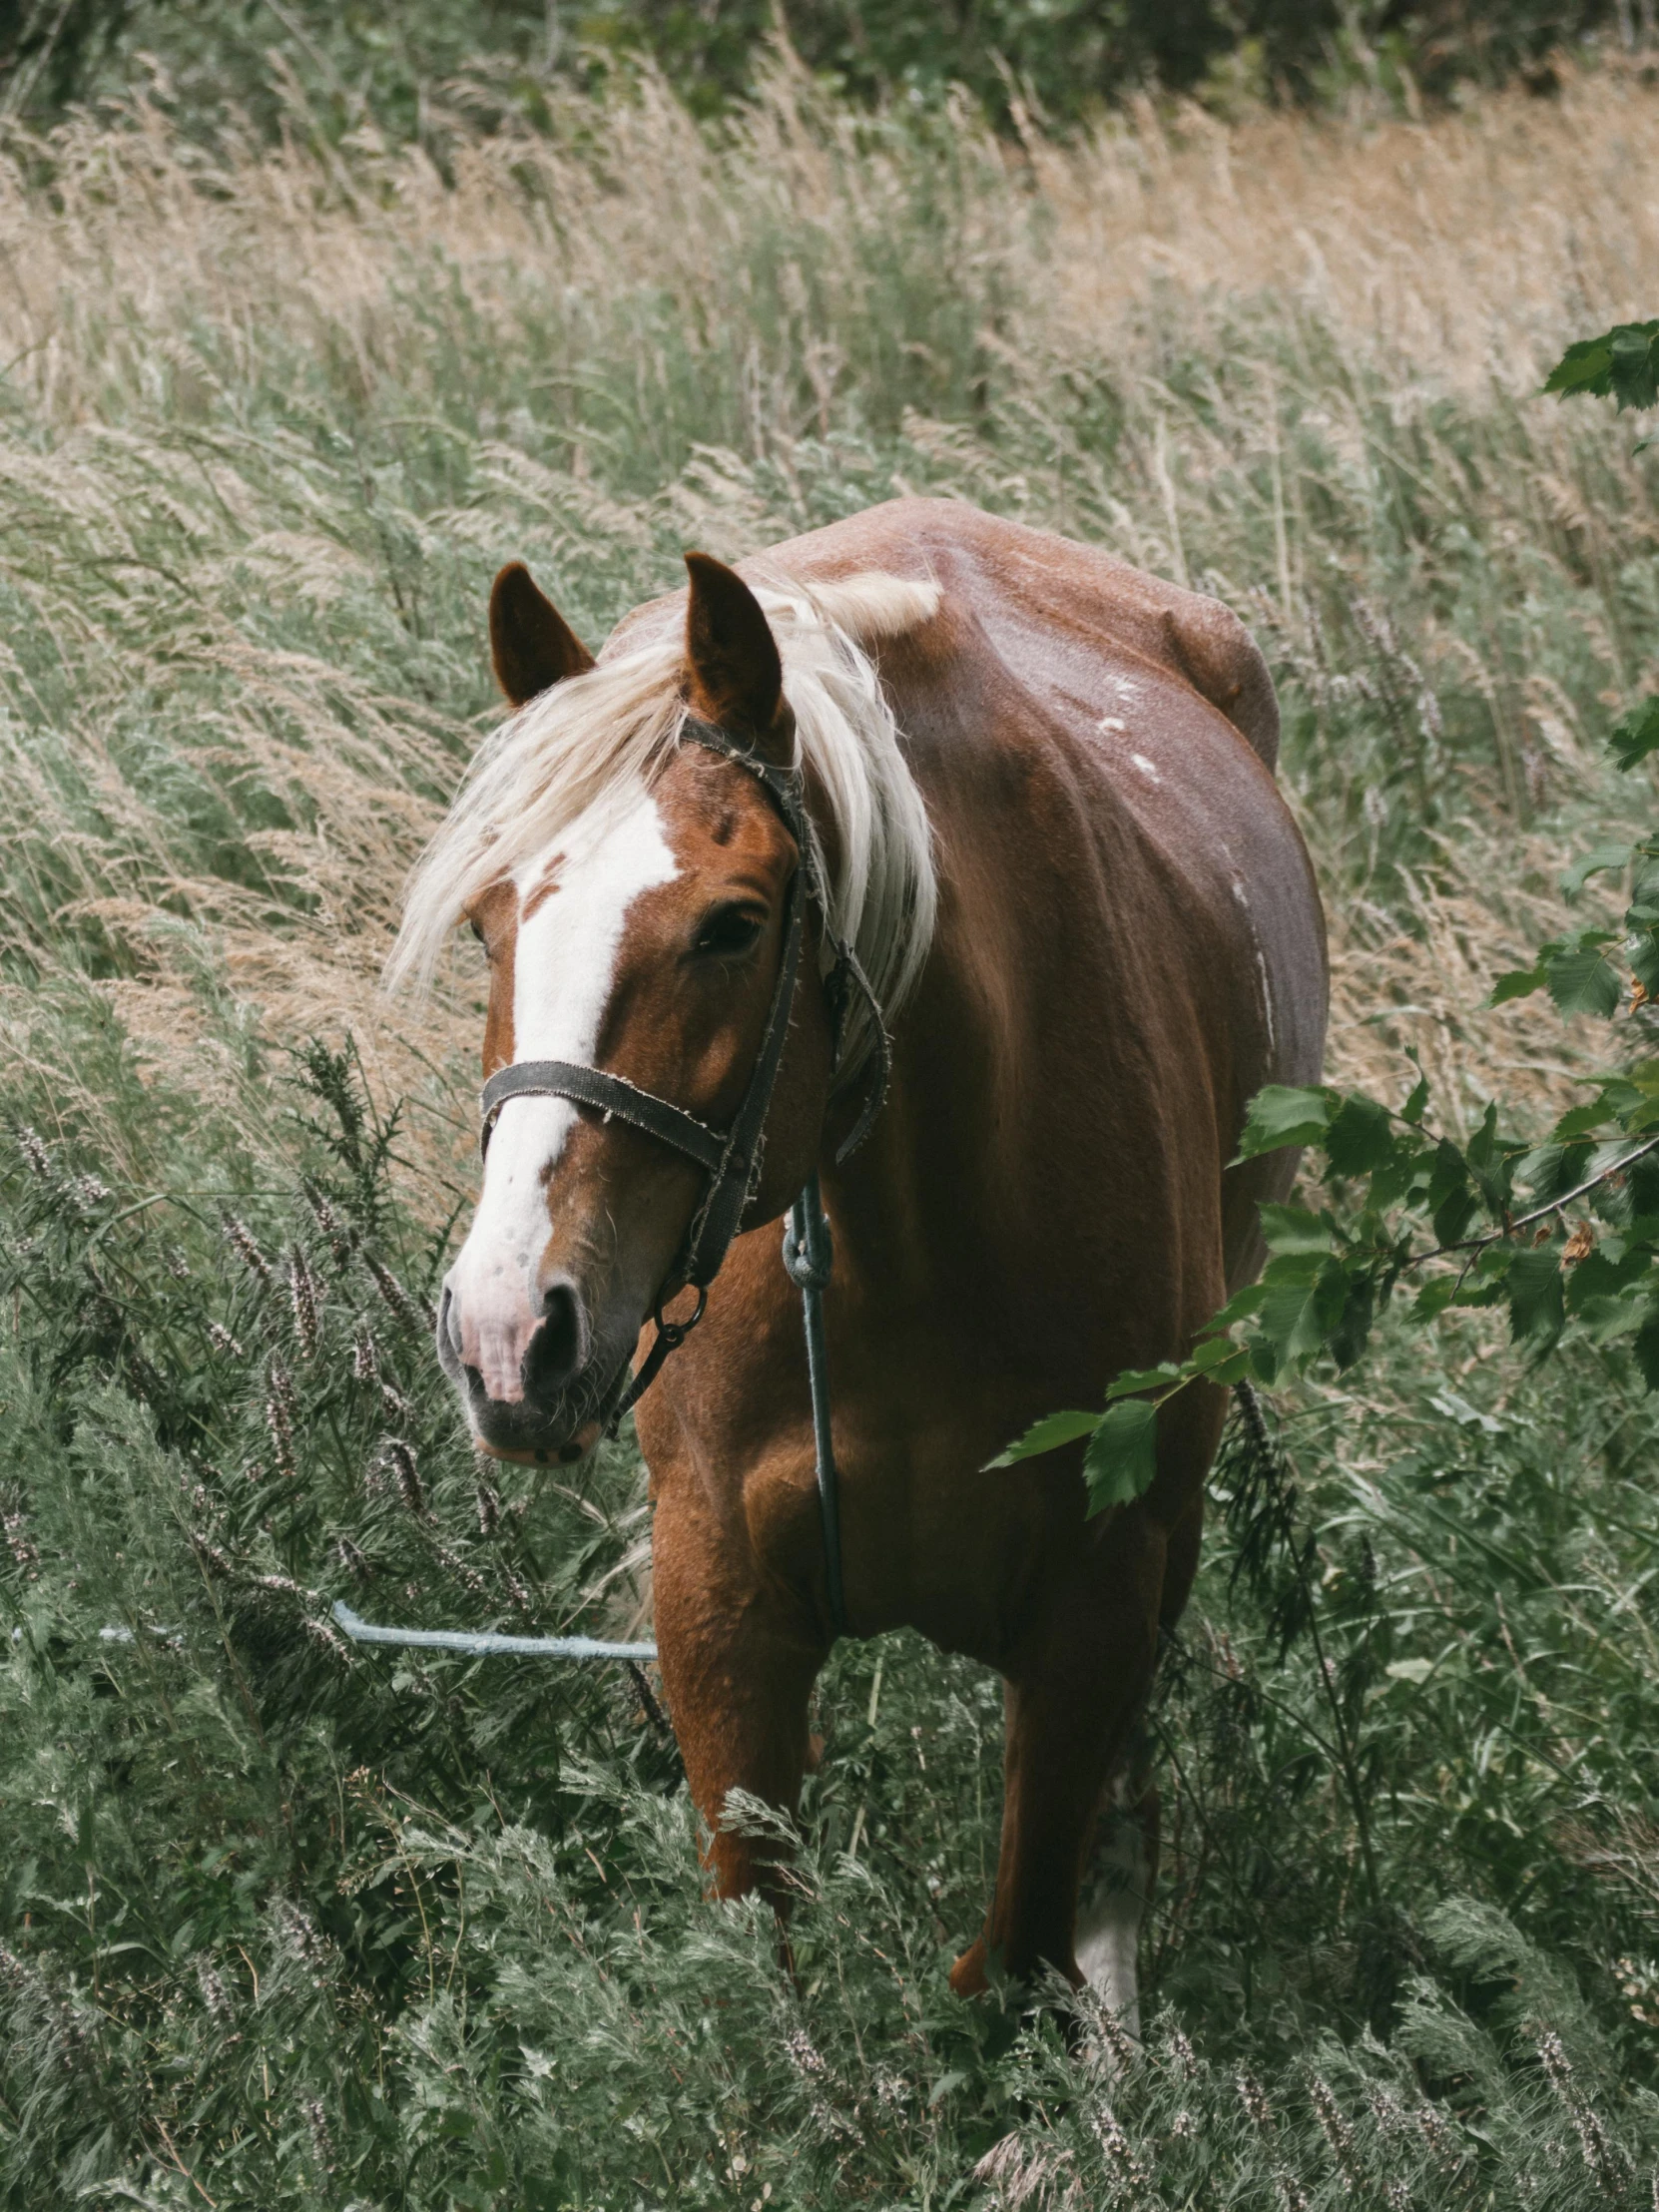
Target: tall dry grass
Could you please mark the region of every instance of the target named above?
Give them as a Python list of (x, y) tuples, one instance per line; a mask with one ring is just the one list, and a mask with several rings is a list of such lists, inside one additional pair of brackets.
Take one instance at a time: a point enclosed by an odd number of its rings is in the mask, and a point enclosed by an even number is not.
[(245, 1104), (260, 1037), (356, 1030), (379, 1085), (421, 1101), (429, 1168), (465, 1142), (452, 1106), (475, 1020), (475, 980), (461, 958), (433, 1009), (384, 1008), (374, 986), (402, 878), (492, 708), (481, 648), (483, 588), (499, 559), (527, 555), (590, 634), (671, 578), (684, 543), (733, 554), (907, 487), (954, 493), (1088, 537), (1231, 598), (1273, 654), (1289, 709), (1288, 775), (1334, 894), (1338, 1074), (1389, 1083), (1406, 1041), (1438, 1060), (1454, 1121), (1499, 1077), (1558, 1097), (1579, 1052), (1550, 1012), (1474, 1013), (1493, 967), (1509, 963), (1552, 917), (1555, 852), (1607, 805), (1593, 753), (1598, 727), (1659, 656), (1659, 598), (1627, 549), (1650, 538), (1647, 470), (1622, 429), (1531, 396), (1572, 334), (1642, 308), (1658, 224), (1659, 100), (1638, 81), (1603, 72), (1545, 103), (1512, 93), (1427, 124), (1162, 118), (1148, 105), (1083, 147), (1001, 146), (966, 116), (912, 130), (835, 111), (787, 74), (716, 143), (657, 88), (600, 112), (572, 104), (549, 135), (474, 136), (452, 116), (437, 151), (323, 144), (297, 113), (285, 144), (198, 143), (158, 97), (9, 150), (0, 185), (5, 353), (0, 415), (0, 740), (13, 799), (4, 833), (11, 1048), (62, 1083), (41, 986), (73, 972), (111, 1004), (138, 1050)]

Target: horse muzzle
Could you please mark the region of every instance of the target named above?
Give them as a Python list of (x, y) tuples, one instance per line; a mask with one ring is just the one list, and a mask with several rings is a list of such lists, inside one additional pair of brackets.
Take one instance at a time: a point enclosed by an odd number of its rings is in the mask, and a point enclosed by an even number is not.
[(453, 1273), (444, 1285), (435, 1332), (439, 1363), (463, 1398), (475, 1442), (495, 1457), (526, 1463), (574, 1462), (586, 1456), (602, 1436), (610, 1407), (627, 1373), (627, 1351), (619, 1361), (596, 1361), (591, 1330), (581, 1297), (573, 1284), (557, 1280), (543, 1292), (540, 1309), (467, 1316)]

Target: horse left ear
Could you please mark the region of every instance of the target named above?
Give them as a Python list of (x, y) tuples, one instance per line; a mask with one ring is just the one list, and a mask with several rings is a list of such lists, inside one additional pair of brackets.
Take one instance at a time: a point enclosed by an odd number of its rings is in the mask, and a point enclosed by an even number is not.
[(512, 562), (498, 573), (491, 592), (489, 623), (492, 658), (497, 679), (510, 703), (515, 709), (561, 680), (586, 673), (596, 665), (593, 657), (534, 582), (523, 562)]
[(690, 581), (686, 637), (692, 705), (700, 717), (750, 741), (760, 752), (787, 768), (794, 760), (794, 721), (784, 698), (780, 652), (766, 617), (752, 590), (730, 567), (701, 552), (685, 554)]

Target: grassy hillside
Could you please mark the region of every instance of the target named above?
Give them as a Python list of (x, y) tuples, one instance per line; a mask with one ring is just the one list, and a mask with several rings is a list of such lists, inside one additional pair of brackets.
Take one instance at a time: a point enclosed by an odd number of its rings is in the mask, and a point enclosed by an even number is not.
[(353, 1653), (329, 1625), (330, 1602), (441, 1625), (628, 1626), (649, 1604), (644, 1486), (625, 1447), (580, 1482), (474, 1464), (429, 1355), (424, 1308), (470, 1188), (478, 977), (463, 943), (428, 1006), (385, 1005), (375, 988), (403, 874), (492, 715), (481, 614), (493, 567), (523, 556), (590, 638), (672, 577), (685, 544), (733, 555), (907, 488), (952, 494), (1097, 540), (1238, 606), (1272, 657), (1287, 712), (1286, 780), (1320, 860), (1334, 927), (1339, 1078), (1403, 1092), (1415, 1048), (1454, 1127), (1496, 1090), (1541, 1121), (1603, 1046), (1534, 1001), (1481, 1013), (1487, 982), (1556, 922), (1559, 865), (1619, 820), (1598, 737), (1659, 663), (1649, 459), (1610, 415), (1532, 396), (1566, 339), (1653, 308), (1659, 97), (1611, 75), (1416, 128), (1141, 118), (1084, 148), (998, 147), (961, 115), (902, 126), (822, 107), (788, 78), (714, 145), (660, 94), (490, 139), (436, 117), (424, 152), (326, 143), (296, 110), (280, 150), (214, 143), (156, 104), (8, 145), (0, 186), (0, 2201), (17, 2206), (618, 2207), (677, 2204), (1648, 2204), (1659, 2141), (1653, 1415), (1618, 1354), (1577, 1351), (1529, 1373), (1479, 1314), (1429, 1340), (1396, 1326), (1364, 1372), (1286, 1397), (1271, 1463), (1236, 1445), (1218, 1473), (1207, 1567), (1160, 1686), (1167, 1866), (1145, 1952), (1159, 2021), (1142, 2056), (950, 1997), (943, 1972), (982, 1910), (998, 1814), (999, 1686), (905, 1637), (839, 1650), (820, 1693), (830, 1756), (808, 1798), (794, 1986), (760, 1915), (698, 1903), (692, 1826), (672, 1747), (626, 1674)]

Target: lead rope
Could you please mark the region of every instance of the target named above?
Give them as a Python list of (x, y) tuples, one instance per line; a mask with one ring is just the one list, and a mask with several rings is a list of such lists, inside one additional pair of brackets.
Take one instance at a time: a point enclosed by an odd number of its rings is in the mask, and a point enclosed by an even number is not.
[(783, 1242), (784, 1266), (802, 1295), (816, 1452), (816, 1476), (824, 1538), (830, 1625), (834, 1639), (847, 1634), (842, 1573), (838, 1505), (838, 1480), (832, 1447), (829, 1378), (821, 1297), (831, 1279), (833, 1256), (831, 1231), (822, 1206), (819, 1176), (815, 1169), (792, 1206)]

